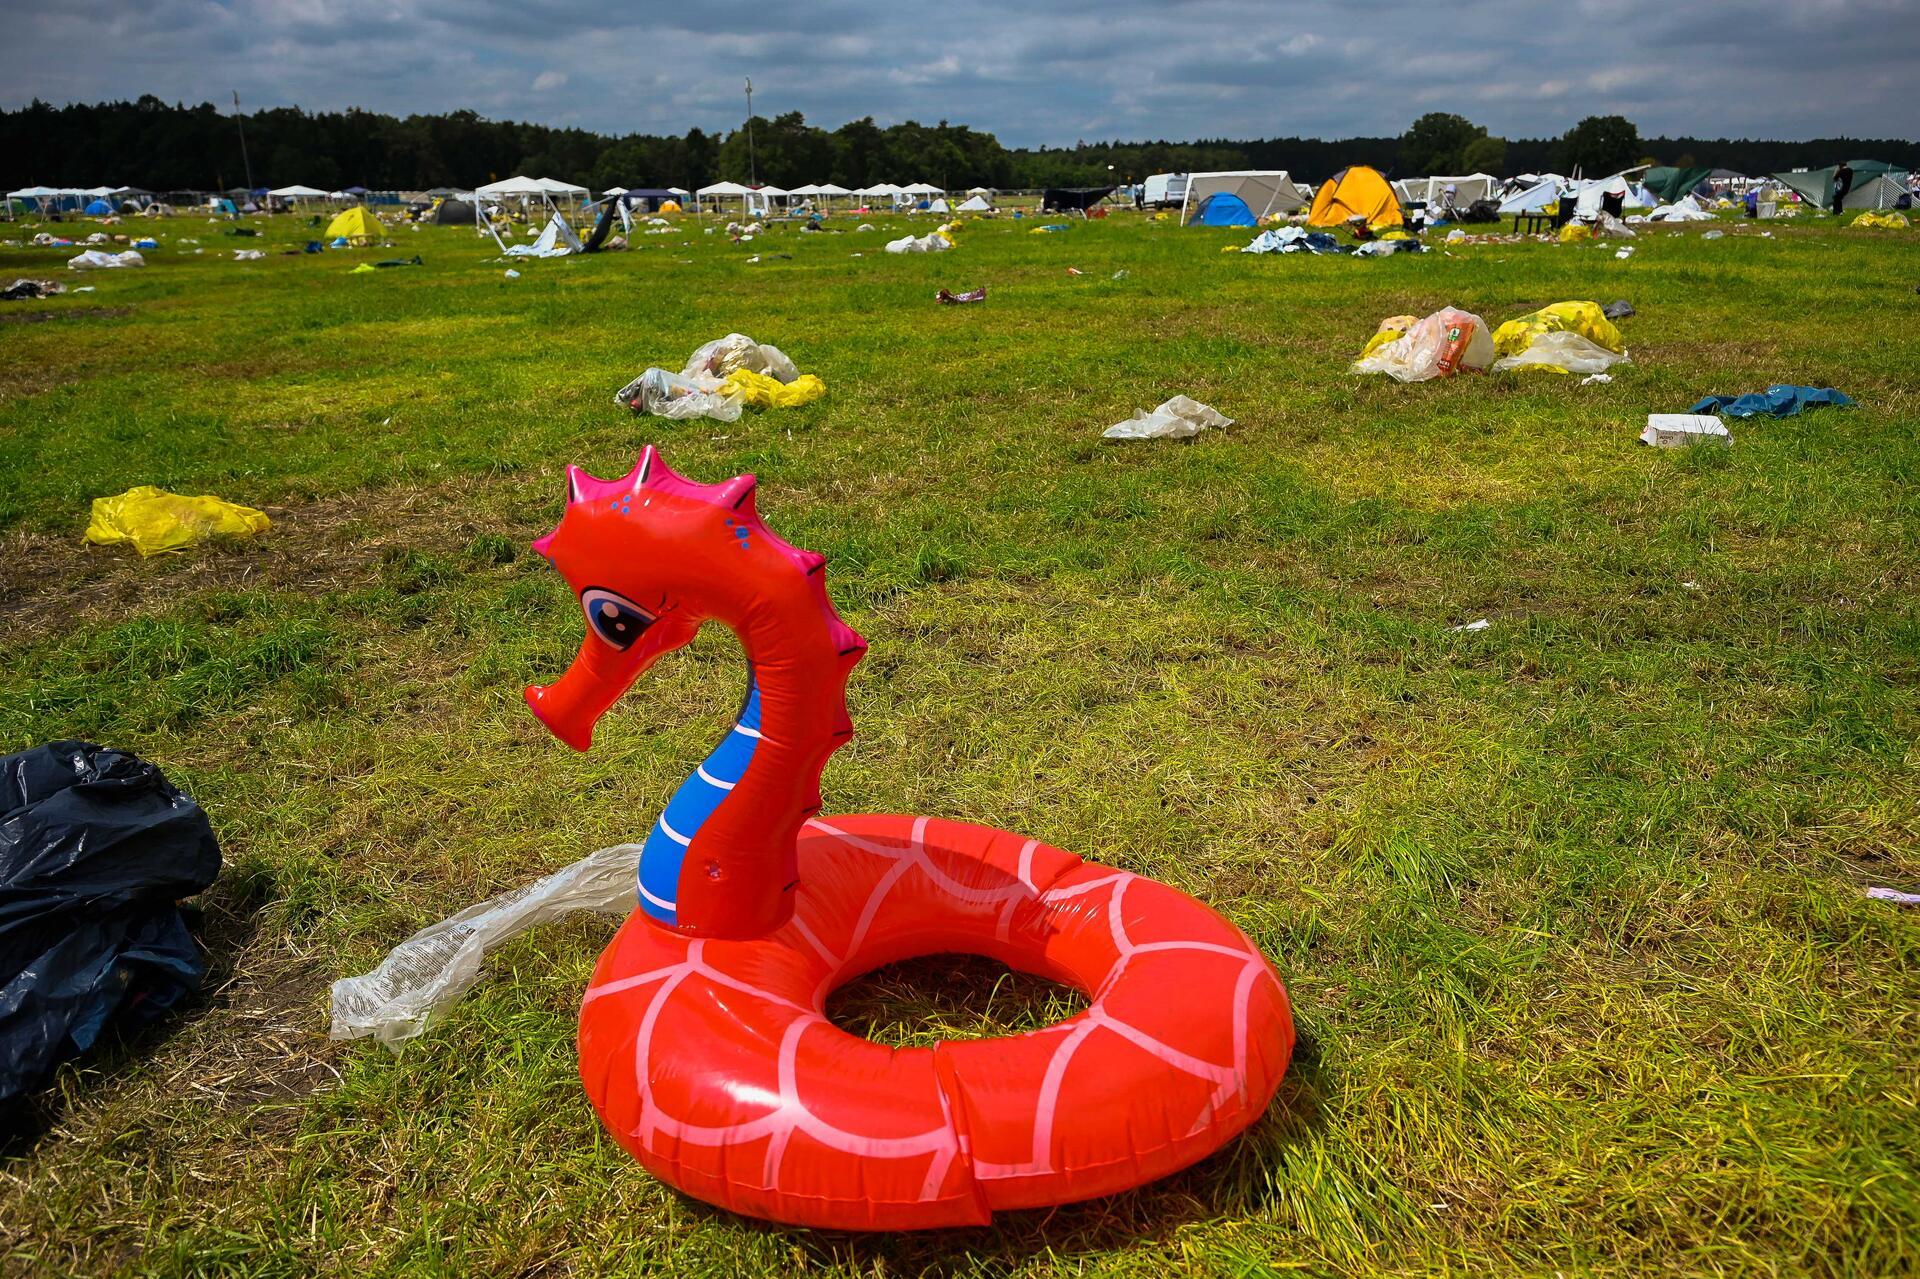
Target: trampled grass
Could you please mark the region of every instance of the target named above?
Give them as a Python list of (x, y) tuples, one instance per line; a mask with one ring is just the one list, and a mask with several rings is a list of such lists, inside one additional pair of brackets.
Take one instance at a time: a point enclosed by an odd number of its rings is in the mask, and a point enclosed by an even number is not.
[[(99, 290), (0, 312), (0, 750), (86, 735), (150, 755), (213, 814), (229, 866), (205, 904), (218, 991), (173, 1033), (65, 1069), (0, 1162), (0, 1269), (19, 1274), (1564, 1274), (1887, 1275), (1920, 1270), (1920, 922), (1863, 886), (1920, 887), (1919, 364), (1914, 236), (1797, 226), (1647, 232), (1630, 262), (1603, 248), (1497, 244), (1374, 261), (1222, 255), (1237, 236), (1121, 218), (1041, 237), (1020, 222), (968, 226), (949, 255), (885, 256), (881, 233), (637, 236), (633, 253), (504, 267), (455, 228), (395, 234), (424, 267), (348, 275), (394, 249), (231, 262), (224, 226), (180, 219), (147, 269), (77, 277), (49, 250), (0, 250), (0, 275), (61, 275)], [(827, 771), (829, 811), (917, 811), (1002, 826), (1174, 883), (1226, 911), (1278, 962), (1293, 998), (1303, 1046), (1266, 1121), (1212, 1161), (1138, 1193), (959, 1233), (867, 1238), (782, 1229), (713, 1211), (657, 1184), (601, 1133), (574, 1076), (573, 1011), (609, 924), (586, 919), (521, 938), (456, 1013), (402, 1054), (324, 1039), (326, 982), (367, 967), (410, 930), (641, 831), (735, 704), (738, 647), (713, 633), (647, 677), (575, 757), (525, 715), (518, 688), (562, 669), (582, 629), (560, 581), (525, 545), (559, 514), (563, 463), (617, 475), (647, 441), (700, 479), (757, 471), (770, 524), (831, 558), (828, 589), (873, 647), (850, 688), (859, 737)], [(1345, 371), (1380, 317), (1455, 303), (1497, 322), (1559, 299), (1634, 302), (1614, 383), (1496, 375), (1403, 387)], [(864, 979), (836, 999), (843, 1023), (896, 1042), (1025, 1026), (1072, 1011), (1069, 996), (978, 963), (927, 959)], [(610, 402), (623, 381), (731, 330), (780, 345), (831, 388), (823, 402), (725, 424), (633, 418)], [(89, 499), (143, 482), (265, 506), (269, 536), (154, 562), (79, 545)], [(1838, 385), (1859, 408), (1741, 425), (1727, 453), (1645, 451), (1632, 442), (1647, 413), (1776, 381)], [(1180, 392), (1239, 420), (1188, 444), (1104, 444), (1102, 427)], [(932, 292), (983, 285), (987, 304), (940, 308)]]

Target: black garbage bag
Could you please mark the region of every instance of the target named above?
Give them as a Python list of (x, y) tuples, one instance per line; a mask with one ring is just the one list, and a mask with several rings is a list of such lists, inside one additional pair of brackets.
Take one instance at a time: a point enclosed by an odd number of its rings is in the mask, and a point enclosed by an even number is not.
[(110, 1023), (123, 1031), (150, 1023), (200, 988), (206, 965), (176, 903), (207, 888), (221, 869), (218, 844), (205, 813), (153, 765), (131, 754), (86, 742), (62, 741), (0, 758), (0, 1103), (39, 1084), (55, 1064), (90, 1047)]

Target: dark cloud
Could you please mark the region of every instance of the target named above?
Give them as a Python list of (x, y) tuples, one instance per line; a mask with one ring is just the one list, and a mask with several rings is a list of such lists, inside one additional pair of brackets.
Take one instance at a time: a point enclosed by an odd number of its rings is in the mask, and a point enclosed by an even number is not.
[(0, 103), (87, 101), (152, 93), (166, 100), (221, 100), (234, 88), (250, 106), (363, 107), (400, 113), (470, 107), (484, 114), (621, 132), (727, 131), (742, 115), (742, 77), (752, 76), (761, 113), (797, 110), (829, 128), (856, 117), (967, 122), (1017, 146), (1086, 139), (1394, 135), (1425, 110), (1456, 110), (1506, 136), (1556, 136), (1582, 115), (1620, 111), (1648, 133), (1800, 138), (1841, 134), (1913, 137), (1920, 123), (1911, 77), (1920, 60), (1920, 0), (1555, 0), (1486, 0), (1470, 5), (1367, 6), (1316, 0), (1282, 6), (1245, 0), (1064, 0), (1058, 3), (770, 3), (760, 0), (584, 5), (556, 0), (79, 0), (53, 5), (0, 0)]

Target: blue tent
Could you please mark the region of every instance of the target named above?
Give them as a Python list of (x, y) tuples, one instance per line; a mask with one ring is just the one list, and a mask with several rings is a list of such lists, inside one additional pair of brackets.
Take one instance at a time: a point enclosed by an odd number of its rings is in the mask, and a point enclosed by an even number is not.
[(91, 216), (100, 216), (111, 215), (114, 211), (113, 206), (107, 201), (103, 199), (96, 199), (86, 206), (85, 213)]
[(1217, 192), (1207, 197), (1201, 204), (1187, 225), (1231, 227), (1254, 227), (1259, 224), (1245, 201), (1238, 196), (1227, 192)]

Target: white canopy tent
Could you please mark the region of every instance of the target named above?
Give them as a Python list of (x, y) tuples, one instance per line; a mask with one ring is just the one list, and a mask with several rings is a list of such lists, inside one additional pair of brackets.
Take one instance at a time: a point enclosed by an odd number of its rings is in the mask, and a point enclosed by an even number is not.
[(1448, 204), (1447, 190), (1450, 186), (1455, 189), (1451, 202), (1455, 208), (1464, 209), (1473, 202), (1491, 197), (1499, 186), (1499, 180), (1492, 175), (1482, 173), (1459, 176), (1435, 176), (1425, 179), (1422, 190), (1414, 198), (1427, 204), (1431, 210)]
[(1256, 219), (1277, 213), (1284, 214), (1295, 212), (1307, 203), (1287, 171), (1230, 171), (1198, 172), (1189, 175), (1180, 215), (1183, 224), (1203, 201), (1215, 193), (1226, 192), (1239, 197)]
[(722, 181), (697, 189), (694, 194), (698, 206), (710, 201), (717, 205), (725, 200), (740, 199), (743, 214), (749, 210), (749, 198), (753, 193), (751, 189), (741, 184), (729, 181)]

